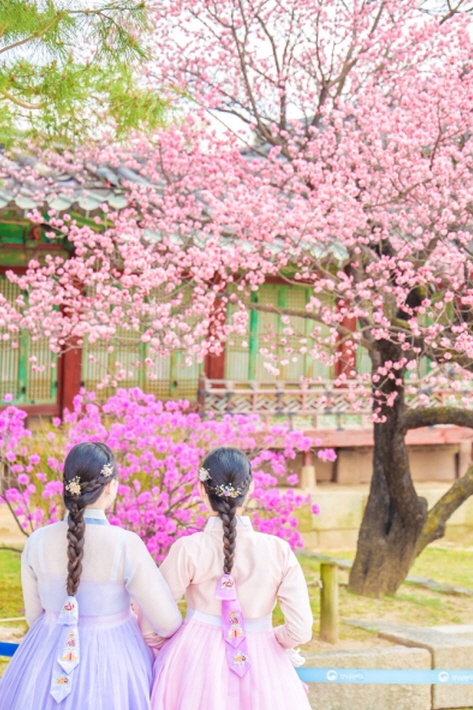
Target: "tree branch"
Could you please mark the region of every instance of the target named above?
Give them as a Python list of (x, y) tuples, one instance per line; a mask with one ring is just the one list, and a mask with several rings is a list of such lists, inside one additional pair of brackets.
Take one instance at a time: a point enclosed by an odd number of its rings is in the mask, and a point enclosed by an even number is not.
[(64, 17), (64, 13), (61, 11), (56, 14), (48, 23), (41, 28), (37, 30), (34, 34), (24, 38), (10, 45), (8, 45), (0, 49), (0, 54), (4, 53), (23, 45), (33, 41), (37, 41), (39, 39), (45, 34), (56, 24)]
[[(283, 308), (279, 308), (269, 305), (265, 306), (253, 303), (245, 303), (247, 308), (253, 310), (281, 315), (285, 315), (302, 318), (308, 320), (312, 320), (320, 323), (324, 323), (323, 319), (318, 315), (310, 313), (306, 311), (300, 311), (292, 309)], [(339, 324), (333, 324), (334, 329), (341, 335), (348, 338), (353, 339), (353, 331)], [(362, 337), (357, 342), (368, 350), (375, 350), (372, 343), (367, 339)]]
[(3, 97), (16, 105), (29, 110), (33, 110), (40, 109), (44, 108), (45, 104), (42, 102), (37, 104), (33, 104), (29, 103), (17, 98), (5, 89), (2, 89), (0, 93), (4, 96)]
[(446, 522), (465, 500), (473, 494), (473, 464), (471, 464), (463, 477), (457, 480), (451, 487), (439, 500), (428, 513), (426, 520), (416, 544), (415, 555), (418, 556), (427, 545), (433, 541), (444, 536)]
[(401, 420), (401, 425), (406, 431), (412, 429), (429, 426), (448, 424), (473, 428), (473, 411), (469, 411), (464, 409), (446, 406), (438, 406), (440, 407), (422, 408), (411, 409), (404, 414)]
[[(29, 533), (23, 528), (17, 516), (14, 511), (13, 507), (8, 499), (6, 495), (7, 488), (5, 484), (5, 478), (2, 472), (0, 472), (0, 494), (3, 500), (6, 504), (12, 515), (19, 529), (25, 537), (29, 538)], [(11, 465), (1, 454), (0, 457), (0, 466), (2, 465), (6, 467), (9, 477), (17, 479), (13, 475)], [(30, 521), (30, 528), (31, 526), (31, 519)]]
[(1, 547), (0, 545), (0, 551), (9, 551), (14, 552), (20, 554), (22, 553), (22, 550), (17, 548), (6, 546), (2, 545)]

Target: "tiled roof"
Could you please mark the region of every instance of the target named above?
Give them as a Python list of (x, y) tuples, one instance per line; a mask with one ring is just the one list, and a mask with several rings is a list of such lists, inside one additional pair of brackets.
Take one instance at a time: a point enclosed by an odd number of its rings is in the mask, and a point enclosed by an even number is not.
[[(160, 194), (164, 192), (165, 182), (152, 182), (143, 174), (123, 165), (113, 166), (104, 164), (97, 166), (88, 164), (86, 169), (85, 180), (79, 181), (72, 172), (60, 172), (30, 156), (20, 155), (13, 160), (3, 155), (0, 159), (0, 222), (2, 211), (13, 209), (25, 213), (36, 208), (42, 211), (53, 209), (60, 213), (68, 211), (85, 214), (99, 210), (101, 204), (107, 203), (113, 211), (126, 207), (127, 201), (125, 196), (126, 188), (124, 183), (129, 182), (153, 187)], [(323, 258), (329, 255), (341, 264), (347, 259), (348, 253), (343, 243), (334, 236), (329, 245), (311, 241), (306, 243), (306, 250), (316, 258)], [(283, 239), (275, 239), (271, 246), (272, 250), (276, 253), (287, 248)], [(146, 229), (145, 237), (149, 242), (161, 240), (161, 235)], [(222, 236), (226, 238), (229, 249), (234, 238), (233, 230), (223, 230)], [(197, 232), (193, 237), (193, 242), (204, 246), (207, 237)], [(250, 253), (254, 247), (249, 241), (246, 247)], [(20, 173), (22, 177), (21, 182), (17, 178)], [(175, 241), (181, 242), (176, 235)]]
[[(72, 172), (62, 173), (47, 165), (38, 161), (32, 156), (18, 156), (13, 160), (3, 155), (0, 159), (0, 210), (9, 209), (16, 209), (23, 212), (37, 208), (41, 210), (53, 209), (59, 212), (70, 210), (88, 213), (98, 209), (105, 202), (114, 210), (123, 208), (126, 204), (124, 183), (129, 182), (146, 185), (151, 185), (150, 181), (143, 175), (125, 166), (112, 167), (108, 165), (87, 165), (86, 182), (80, 181)], [(152, 184), (156, 190), (162, 191), (164, 184)], [(38, 189), (38, 175), (41, 182), (41, 193)], [(23, 174), (20, 182), (18, 176), (21, 170)]]

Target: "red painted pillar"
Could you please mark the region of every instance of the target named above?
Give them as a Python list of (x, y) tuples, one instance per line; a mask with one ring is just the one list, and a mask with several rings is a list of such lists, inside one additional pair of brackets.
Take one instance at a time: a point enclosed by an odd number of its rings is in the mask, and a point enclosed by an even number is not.
[[(357, 346), (355, 341), (345, 336), (340, 336), (339, 342), (337, 346), (337, 359), (334, 368), (334, 373), (335, 377), (339, 377), (340, 375), (344, 375), (348, 378), (354, 378), (356, 375), (356, 352)], [(355, 332), (357, 323), (355, 317), (346, 317), (341, 321), (341, 325), (348, 330)], [(342, 299), (338, 304), (339, 309), (343, 308), (345, 304)]]
[[(214, 380), (221, 380), (225, 379), (225, 344), (222, 350), (219, 354), (209, 354), (205, 357), (204, 366), (204, 372), (207, 379)], [(217, 296), (209, 330), (209, 336), (215, 335), (217, 340), (221, 328), (225, 323), (227, 315), (227, 304), (226, 299), (223, 304), (221, 299)], [(220, 280), (218, 275), (215, 280), (217, 284)]]
[(207, 355), (204, 362), (204, 371), (207, 378), (211, 380), (221, 380), (225, 379), (225, 352), (224, 350), (218, 355)]
[(81, 387), (82, 351), (81, 347), (70, 347), (61, 354), (58, 364), (58, 379), (59, 391), (58, 396), (61, 415), (63, 414), (64, 409), (73, 410), (73, 398), (78, 394)]

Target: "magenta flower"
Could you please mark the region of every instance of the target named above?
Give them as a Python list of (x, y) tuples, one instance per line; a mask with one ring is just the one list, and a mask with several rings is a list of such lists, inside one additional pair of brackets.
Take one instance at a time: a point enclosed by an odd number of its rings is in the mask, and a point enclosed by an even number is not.
[[(49, 428), (35, 430), (34, 436), (24, 427), (24, 415), (14, 407), (0, 414), (0, 444), (6, 459), (15, 462), (11, 469), (22, 489), (12, 488), (5, 491), (5, 498), (15, 504), (15, 514), (23, 528), (29, 531), (63, 516), (62, 462), (68, 450), (76, 443), (86, 440), (100, 440), (106, 442), (116, 454), (119, 471), (118, 497), (110, 517), (110, 522), (138, 532), (157, 561), (162, 560), (173, 540), (204, 527), (206, 519), (197, 489), (198, 471), (205, 453), (218, 445), (231, 445), (246, 451), (252, 460), (255, 488), (252, 498), (252, 512), (255, 529), (282, 536), (294, 549), (304, 544), (297, 528), (297, 509), (311, 503), (310, 498), (297, 490), (298, 476), (288, 469), (288, 463), (293, 462), (298, 452), (309, 450), (314, 443), (301, 433), (280, 425), (267, 428), (257, 417), (241, 415), (204, 419), (190, 409), (189, 402), (163, 402), (137, 388), (128, 390), (120, 389), (102, 404), (86, 391), (76, 398), (74, 407), (53, 437)], [(261, 449), (259, 442), (264, 440), (273, 444), (277, 439), (282, 449)], [(46, 468), (38, 452), (45, 450)], [(26, 466), (35, 481), (34, 486), (25, 472)], [(312, 504), (313, 513), (319, 508)]]

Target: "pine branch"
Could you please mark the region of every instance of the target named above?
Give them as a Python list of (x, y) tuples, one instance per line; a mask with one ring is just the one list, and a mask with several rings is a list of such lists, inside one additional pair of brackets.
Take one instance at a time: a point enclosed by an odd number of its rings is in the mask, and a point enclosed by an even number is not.
[(4, 97), (4, 98), (18, 106), (30, 110), (36, 110), (44, 108), (44, 102), (36, 104), (32, 104), (17, 98), (5, 89), (1, 89), (0, 92)]

